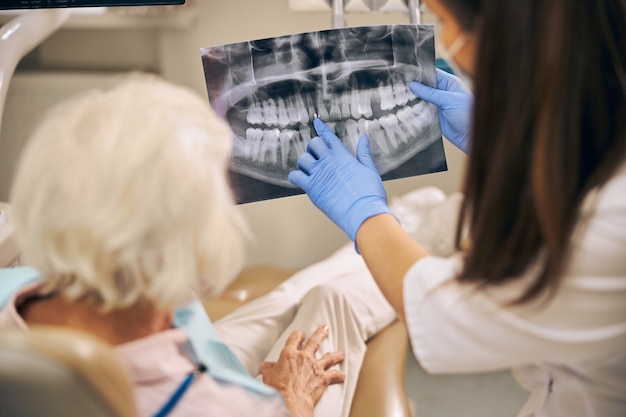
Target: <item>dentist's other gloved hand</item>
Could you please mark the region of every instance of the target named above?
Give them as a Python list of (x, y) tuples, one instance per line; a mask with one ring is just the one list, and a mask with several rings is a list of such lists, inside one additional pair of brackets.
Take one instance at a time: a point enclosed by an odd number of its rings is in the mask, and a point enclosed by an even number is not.
[(410, 83), (409, 87), (416, 96), (439, 107), (439, 117), (443, 135), (458, 148), (465, 153), (468, 153), (469, 148), (471, 141), (471, 125), (472, 119), (474, 98), (472, 93), (462, 82), (459, 78), (440, 69), (436, 69), (437, 88), (433, 88), (417, 82)]
[(386, 192), (372, 158), (368, 135), (363, 135), (358, 142), (356, 158), (350, 153), (329, 127), (317, 118), (313, 123), (319, 136), (312, 139), (307, 146), (307, 151), (299, 157), (297, 162), (298, 170), (291, 171), (288, 178), (290, 182), (304, 190), (315, 205), (321, 210), (354, 241), (359, 228), (365, 220), (377, 214), (392, 213), (387, 205)]

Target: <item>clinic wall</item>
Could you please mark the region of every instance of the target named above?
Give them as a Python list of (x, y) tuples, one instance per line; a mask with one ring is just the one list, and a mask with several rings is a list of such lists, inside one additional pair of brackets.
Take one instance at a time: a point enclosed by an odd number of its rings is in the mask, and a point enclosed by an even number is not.
[[(201, 47), (331, 28), (331, 17), (329, 13), (290, 12), (287, 0), (252, 1), (248, 0), (213, 0), (199, 3), (199, 23), (186, 32), (163, 32), (160, 36), (161, 48), (160, 67), (164, 76), (173, 81), (193, 88), (202, 94), (206, 94), (204, 79), (198, 51)], [(348, 241), (345, 235), (313, 206), (305, 195), (243, 205), (242, 209), (248, 220), (255, 239), (250, 245), (248, 263), (280, 265), (287, 267), (299, 267), (321, 259)], [(464, 160), (462, 154), (452, 146), (445, 146), (449, 167), (449, 172), (387, 182), (386, 187), (390, 195), (398, 195), (424, 185), (436, 185), (449, 193), (459, 189)], [(401, 13), (346, 14), (347, 24), (353, 26), (379, 24), (408, 23), (408, 16)]]
[[(136, 30), (132, 28), (112, 30), (65, 29), (55, 34), (38, 49), (35, 59), (37, 68), (50, 70), (113, 71), (141, 70), (158, 72), (170, 81), (186, 86), (206, 97), (206, 92), (199, 51), (202, 47), (308, 31), (324, 30), (331, 27), (330, 13), (293, 12), (288, 9), (288, 0), (195, 0), (196, 16), (186, 29), (158, 29)], [(339, 229), (322, 215), (310, 202), (306, 196), (295, 196), (276, 200), (247, 204), (241, 207), (248, 221), (253, 237), (249, 245), (248, 264), (268, 264), (287, 267), (300, 267), (320, 259), (348, 241)], [(386, 187), (390, 196), (402, 194), (424, 185), (436, 185), (448, 193), (459, 190), (465, 157), (446, 142), (445, 147), (449, 168), (447, 172), (387, 182)], [(347, 14), (346, 19), (350, 26), (381, 24), (408, 23), (408, 16), (401, 13), (369, 13), (365, 14)]]

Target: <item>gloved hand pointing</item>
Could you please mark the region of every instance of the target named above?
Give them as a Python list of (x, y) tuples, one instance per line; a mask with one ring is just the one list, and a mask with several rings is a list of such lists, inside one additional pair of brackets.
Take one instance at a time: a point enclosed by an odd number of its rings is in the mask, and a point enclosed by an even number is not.
[(331, 130), (320, 119), (314, 119), (314, 125), (319, 136), (312, 139), (307, 146), (307, 151), (299, 157), (297, 162), (298, 170), (291, 171), (288, 177), (289, 181), (304, 190), (314, 204), (321, 210), (354, 241), (359, 228), (364, 221), (374, 215), (391, 212), (387, 205), (386, 193), (379, 174), (372, 159), (368, 137), (364, 134), (359, 140), (355, 158)]
[(440, 69), (436, 69), (437, 84), (437, 88), (433, 88), (417, 82), (410, 83), (409, 87), (416, 96), (426, 101), (430, 102), (439, 106), (439, 117), (443, 135), (462, 151), (467, 154), (470, 146), (471, 125), (474, 99), (473, 95), (461, 81), (459, 78)]

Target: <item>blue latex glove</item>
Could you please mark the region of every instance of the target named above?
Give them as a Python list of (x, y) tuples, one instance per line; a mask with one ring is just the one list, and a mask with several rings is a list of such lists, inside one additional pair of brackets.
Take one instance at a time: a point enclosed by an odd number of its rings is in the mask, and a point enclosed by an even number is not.
[(414, 94), (421, 99), (439, 106), (439, 117), (443, 135), (460, 150), (467, 154), (468, 152), (471, 140), (471, 127), (474, 97), (472, 93), (465, 86), (458, 77), (436, 68), (437, 88), (433, 88), (417, 82), (410, 83), (409, 87)]
[(372, 158), (368, 135), (363, 135), (359, 140), (355, 158), (331, 130), (320, 119), (314, 119), (314, 125), (319, 137), (312, 138), (307, 147), (307, 151), (298, 158), (297, 165), (299, 169), (290, 172), (288, 178), (290, 182), (304, 190), (315, 205), (321, 210), (354, 241), (359, 227), (368, 218), (381, 213), (392, 213), (387, 205), (386, 192)]

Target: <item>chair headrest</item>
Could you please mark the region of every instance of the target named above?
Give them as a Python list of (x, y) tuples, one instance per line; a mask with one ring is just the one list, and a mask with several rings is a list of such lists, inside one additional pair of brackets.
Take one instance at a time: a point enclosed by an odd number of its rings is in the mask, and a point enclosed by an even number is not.
[(0, 402), (3, 415), (66, 417), (82, 416), (109, 417), (137, 417), (131, 384), (127, 374), (109, 346), (87, 334), (64, 328), (44, 326), (39, 327), (35, 326), (30, 331), (14, 330), (0, 332)]

